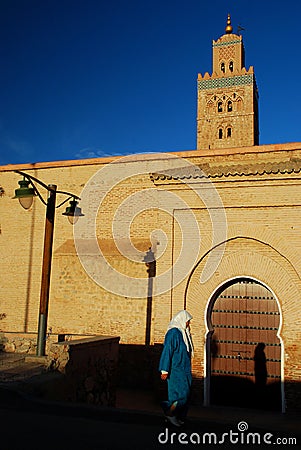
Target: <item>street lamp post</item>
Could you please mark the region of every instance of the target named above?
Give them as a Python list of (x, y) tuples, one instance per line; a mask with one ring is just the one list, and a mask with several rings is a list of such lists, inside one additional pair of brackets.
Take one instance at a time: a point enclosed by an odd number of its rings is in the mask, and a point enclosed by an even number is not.
[(156, 274), (156, 262), (154, 253), (150, 247), (143, 258), (143, 262), (146, 264), (148, 276), (148, 288), (147, 301), (146, 322), (145, 345), (150, 345), (151, 337), (151, 323), (152, 313), (153, 291), (153, 281)]
[(46, 211), (43, 258), (42, 273), (40, 296), (40, 304), (38, 328), (37, 351), (37, 355), (41, 356), (45, 354), (45, 341), (47, 330), (48, 306), (49, 301), (50, 281), (52, 258), (53, 237), (54, 229), (56, 195), (57, 185), (49, 185), (48, 197)]
[[(14, 198), (18, 198), (22, 207), (28, 210), (32, 204), (33, 198), (37, 195), (46, 206), (45, 230), (44, 235), (44, 244), (42, 270), (40, 297), (40, 303), (38, 329), (37, 346), (37, 356), (44, 356), (45, 352), (47, 328), (48, 310), (50, 286), (50, 279), (52, 263), (53, 236), (54, 230), (55, 210), (71, 199), (70, 205), (63, 214), (67, 216), (70, 222), (74, 224), (79, 217), (84, 215), (81, 210), (77, 205), (80, 198), (77, 196), (68, 192), (57, 190), (57, 186), (53, 184), (46, 185), (35, 177), (19, 171), (14, 171), (23, 176), (23, 180), (19, 182), (20, 188), (16, 189)], [(34, 183), (39, 184), (48, 191), (48, 196), (46, 203)], [(68, 197), (60, 204), (56, 206), (56, 194), (63, 194)]]

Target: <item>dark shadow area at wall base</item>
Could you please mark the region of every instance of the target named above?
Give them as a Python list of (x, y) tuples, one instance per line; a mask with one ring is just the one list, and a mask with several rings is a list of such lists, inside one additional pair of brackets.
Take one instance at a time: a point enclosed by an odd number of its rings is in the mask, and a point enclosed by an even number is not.
[[(294, 439), (294, 448), (301, 448), (300, 422), (301, 418), (301, 383), (290, 381), (284, 385), (288, 409), (286, 414), (276, 411), (259, 410), (254, 408), (227, 406), (203, 406), (204, 378), (193, 378), (191, 401), (185, 426), (179, 430), (166, 424), (159, 400), (167, 398), (167, 383), (161, 381), (157, 368), (158, 359), (161, 353), (161, 346), (140, 346), (123, 346), (122, 357), (126, 361), (118, 369), (121, 383), (125, 386), (116, 390), (116, 406), (110, 407), (99, 404), (83, 403), (78, 396), (75, 400), (66, 398), (67, 391), (66, 376), (56, 371), (47, 371), (35, 362), (25, 362), (24, 356), (16, 355), (12, 358), (3, 358), (1, 370), (0, 396), (1, 402), (0, 419), (3, 430), (8, 430), (12, 423), (19, 433), (8, 433), (3, 431), (1, 443), (3, 448), (11, 450), (40, 449), (42, 444), (43, 450), (50, 450), (54, 446), (60, 450), (93, 449), (114, 450), (135, 450), (161, 448), (184, 448), (177, 440), (183, 432), (188, 436), (207, 435), (206, 444), (214, 432), (220, 440), (225, 432), (228, 437), (230, 430), (237, 434), (239, 422), (247, 426), (244, 440), (250, 431), (251, 439), (255, 432), (262, 439), (267, 432), (275, 444), (275, 438)], [(158, 445), (158, 436), (167, 433), (177, 439), (172, 445)], [(250, 445), (238, 448), (267, 448), (262, 444)], [(53, 435), (55, 440), (45, 434), (45, 423)], [(216, 445), (212, 442), (215, 447), (233, 448), (233, 444)], [(35, 370), (28, 371), (28, 364), (35, 364)], [(141, 375), (140, 388), (135, 384)], [(133, 373), (125, 371), (130, 367), (135, 369)], [(196, 448), (196, 445), (186, 445), (186, 448)], [(130, 383), (132, 387), (127, 387), (125, 383)], [(15, 366), (10, 360), (15, 359)], [(123, 380), (122, 373), (127, 376)], [(32, 423), (36, 428), (33, 432)], [(202, 447), (209, 448), (209, 444)]]
[(300, 419), (300, 424), (301, 422), (301, 382), (297, 382), (293, 380), (287, 380), (284, 384), (285, 395), (285, 399), (288, 413), (289, 412), (296, 413), (299, 415)]
[[(161, 380), (158, 368), (163, 346), (163, 344), (145, 345), (123, 344), (119, 344), (118, 376), (117, 377), (117, 387), (121, 392), (124, 390), (146, 391), (148, 397), (154, 405), (159, 405), (165, 400), (168, 398), (167, 389), (167, 382)], [(159, 406), (159, 410), (161, 411), (161, 407)]]
[(157, 386), (157, 380), (160, 379), (158, 368), (159, 366), (159, 362), (163, 346), (162, 344), (146, 345), (124, 344), (119, 344), (118, 375), (118, 387), (137, 388), (147, 388), (149, 389)]
[[(163, 344), (157, 344), (149, 346), (141, 345), (126, 345), (120, 344), (120, 349), (116, 380), (117, 406), (133, 408), (135, 404), (137, 409), (155, 410), (161, 414), (161, 401), (167, 399), (167, 382), (161, 381), (158, 366)], [(255, 392), (255, 385), (251, 382), (244, 383), (237, 377), (211, 376), (211, 396), (208, 408), (236, 408), (255, 411), (269, 412), (281, 415), (281, 388), (284, 388), (285, 400), (285, 416), (301, 417), (301, 383), (293, 380), (286, 380), (283, 386), (278, 383), (269, 383), (264, 394)], [(32, 397), (47, 401), (58, 401), (70, 403), (78, 403), (82, 397), (70, 398), (69, 393), (71, 387), (65, 375), (56, 371), (45, 371), (44, 365), (37, 361), (26, 361), (24, 355), (3, 353), (0, 375), (1, 385), (7, 385)], [(190, 403), (193, 410), (208, 410), (204, 405), (204, 384), (205, 380), (201, 377), (194, 376), (192, 386)], [(84, 385), (89, 389), (90, 377), (89, 382)]]
[(271, 383), (265, 386), (259, 387), (257, 386), (250, 380), (239, 377), (231, 376), (212, 376), (210, 382), (210, 403), (214, 405), (225, 406), (230, 406), (275, 411), (281, 411), (282, 407), (281, 398), (281, 383), (277, 382)]
[[(159, 344), (147, 346), (143, 345), (119, 344), (119, 354), (117, 384), (117, 389), (136, 389), (146, 390), (152, 398), (154, 402), (160, 404), (161, 401), (167, 399), (167, 383), (161, 381), (158, 367), (163, 345)], [(210, 385), (210, 405), (224, 407), (235, 407), (255, 410), (270, 411), (281, 413), (282, 409), (282, 404), (281, 391), (282, 387), (279, 381), (269, 383), (263, 388), (256, 386), (252, 381), (233, 376), (211, 376)], [(301, 384), (293, 380), (287, 380), (284, 384), (286, 411), (294, 413), (301, 411)], [(190, 404), (199, 407), (204, 405), (204, 378), (193, 376)]]

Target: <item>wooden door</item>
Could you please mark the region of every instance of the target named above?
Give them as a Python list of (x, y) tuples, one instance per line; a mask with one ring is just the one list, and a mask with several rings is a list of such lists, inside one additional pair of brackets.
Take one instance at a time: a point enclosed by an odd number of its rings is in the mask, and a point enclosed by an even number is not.
[(218, 404), (266, 409), (281, 410), (281, 345), (277, 336), (280, 320), (280, 315), (277, 303), (271, 292), (266, 288), (258, 283), (251, 281), (242, 280), (226, 288), (215, 300), (211, 314), (211, 321), (214, 332), (211, 337), (211, 363), (210, 394), (211, 404)]

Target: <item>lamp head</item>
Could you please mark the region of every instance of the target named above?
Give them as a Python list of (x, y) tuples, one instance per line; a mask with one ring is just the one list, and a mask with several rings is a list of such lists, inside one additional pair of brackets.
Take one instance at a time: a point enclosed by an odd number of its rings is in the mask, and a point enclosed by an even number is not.
[(81, 210), (81, 208), (77, 206), (79, 202), (74, 199), (70, 201), (70, 206), (67, 207), (65, 212), (61, 215), (63, 215), (67, 216), (69, 221), (72, 225), (76, 223), (77, 222), (79, 217), (84, 215)]
[(30, 181), (28, 180), (24, 177), (25, 178), (17, 183), (21, 186), (19, 188), (15, 190), (15, 194), (14, 199), (18, 199), (21, 205), (24, 209), (29, 209), (33, 203), (33, 199), (36, 194), (34, 189), (33, 187), (29, 187)]

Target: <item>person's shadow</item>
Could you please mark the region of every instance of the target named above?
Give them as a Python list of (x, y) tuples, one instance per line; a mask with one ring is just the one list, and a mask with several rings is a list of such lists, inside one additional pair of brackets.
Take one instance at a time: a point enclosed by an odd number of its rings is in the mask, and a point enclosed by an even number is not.
[(267, 381), (267, 377), (268, 375), (267, 370), (267, 366), (266, 357), (264, 349), (265, 349), (265, 344), (261, 342), (256, 346), (254, 354), (254, 364), (255, 380), (256, 398), (257, 406), (261, 406), (264, 407)]

